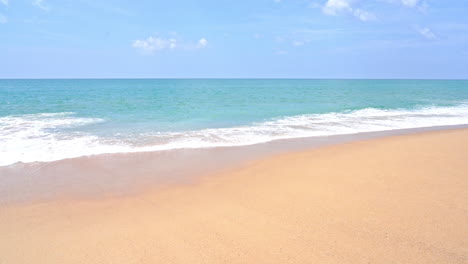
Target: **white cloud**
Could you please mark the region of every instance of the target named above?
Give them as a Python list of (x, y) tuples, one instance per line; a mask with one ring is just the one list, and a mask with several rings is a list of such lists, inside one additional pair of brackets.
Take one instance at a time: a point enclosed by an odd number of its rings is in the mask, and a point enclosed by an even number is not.
[(45, 11), (48, 11), (49, 10), (48, 6), (45, 5), (44, 0), (34, 0), (33, 3), (33, 5)]
[(419, 11), (423, 13), (425, 13), (428, 11), (429, 7), (427, 1), (423, 0), (378, 0), (381, 1), (386, 2), (392, 4), (397, 4), (402, 5), (409, 8), (414, 8)]
[(173, 38), (167, 39), (149, 36), (147, 39), (139, 40), (135, 40), (132, 45), (133, 47), (142, 51), (143, 53), (150, 54), (154, 53), (154, 52), (163, 50), (168, 49), (175, 49), (177, 45), (177, 40)]
[(351, 5), (348, 0), (328, 0), (325, 4), (322, 10), (323, 10), (324, 13), (328, 15), (336, 15), (341, 12), (346, 11), (350, 12), (352, 9)]
[(432, 30), (426, 27), (422, 27), (424, 28), (417, 28), (417, 31), (425, 38), (431, 40), (437, 39), (437, 36), (432, 31)]
[(8, 21), (7, 17), (1, 14), (0, 15), (0, 24), (6, 24)]
[(372, 13), (359, 8), (353, 8), (351, 5), (351, 0), (328, 0), (323, 7), (322, 10), (326, 15), (330, 15), (335, 16), (344, 13), (352, 14), (353, 15), (357, 18), (362, 21), (367, 21), (376, 20), (376, 16)]
[(367, 21), (376, 20), (376, 16), (373, 14), (367, 11), (358, 8), (356, 9), (355, 9), (353, 13), (355, 17), (356, 17), (362, 21)]
[(420, 11), (424, 13), (426, 12), (429, 6), (425, 0), (386, 0), (387, 2), (392, 3), (397, 3), (409, 8), (415, 8)]
[(203, 48), (207, 46), (208, 45), (208, 41), (204, 38), (201, 38), (198, 42), (198, 46), (199, 48)]
[(132, 47), (139, 50), (144, 54), (153, 54), (156, 52), (167, 50), (176, 50), (174, 49), (191, 50), (198, 49), (206, 47), (208, 44), (208, 40), (204, 38), (199, 39), (196, 44), (182, 43), (175, 38), (167, 38), (153, 37), (151, 36), (145, 39), (136, 40), (132, 43)]
[(413, 7), (417, 6), (419, 1), (420, 0), (401, 0), (402, 4), (406, 6)]
[(0, 4), (1, 3), (5, 5), (8, 5), (9, 1), (7, 0), (0, 0)]

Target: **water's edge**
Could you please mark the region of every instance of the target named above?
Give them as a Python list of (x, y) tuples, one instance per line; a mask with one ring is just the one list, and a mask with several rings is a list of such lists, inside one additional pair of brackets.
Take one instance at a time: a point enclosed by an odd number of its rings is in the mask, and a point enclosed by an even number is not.
[(468, 128), (468, 125), (457, 125), (453, 126), (443, 126), (360, 133), (355, 134), (278, 140), (259, 144), (244, 146), (204, 148), (196, 149), (179, 149), (148, 152), (105, 154), (67, 159), (49, 162), (19, 163), (12, 165), (0, 167), (0, 204), (23, 203), (23, 202), (48, 200), (61, 197), (76, 198), (127, 195), (138, 192), (144, 189), (171, 184), (189, 183), (195, 181), (204, 175), (213, 174), (219, 171), (237, 168), (248, 162), (284, 153), (311, 149), (329, 145), (394, 136), (414, 134), (433, 131)]
[(207, 128), (183, 131), (157, 131), (138, 133), (122, 133), (116, 128), (108, 128), (110, 134), (106, 135), (93, 134), (86, 130), (86, 126), (95, 125), (107, 122), (101, 118), (79, 117), (71, 112), (53, 113), (0, 117), (0, 166), (12, 164), (19, 162), (52, 161), (71, 158), (109, 153), (121, 153), (161, 151), (176, 149), (190, 149), (220, 147), (227, 147), (251, 145), (286, 139), (341, 135), (436, 126), (468, 124), (468, 104), (461, 104), (456, 106), (446, 107), (438, 106), (413, 109), (383, 109), (367, 108), (358, 110), (317, 114), (306, 114), (276, 118), (262, 122), (252, 123), (231, 127)]

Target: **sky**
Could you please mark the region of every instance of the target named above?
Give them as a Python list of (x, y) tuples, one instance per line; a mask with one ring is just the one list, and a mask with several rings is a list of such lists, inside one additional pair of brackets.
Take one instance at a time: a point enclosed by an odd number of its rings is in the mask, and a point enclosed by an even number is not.
[(468, 79), (468, 0), (191, 0), (141, 0), (137, 1), (109, 0), (0, 0), (0, 78), (401, 78), (415, 78)]

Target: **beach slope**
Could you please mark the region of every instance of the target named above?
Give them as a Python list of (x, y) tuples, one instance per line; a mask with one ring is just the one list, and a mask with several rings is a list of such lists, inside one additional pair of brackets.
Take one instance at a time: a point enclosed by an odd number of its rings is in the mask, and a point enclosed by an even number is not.
[(130, 196), (93, 199), (57, 199), (52, 201), (1, 206), (0, 215), (0, 263), (199, 263), (454, 263), (468, 263), (468, 129), (459, 129), (399, 136), (348, 143), (306, 151), (283, 154), (250, 163), (240, 168), (202, 178), (196, 184), (182, 184)]

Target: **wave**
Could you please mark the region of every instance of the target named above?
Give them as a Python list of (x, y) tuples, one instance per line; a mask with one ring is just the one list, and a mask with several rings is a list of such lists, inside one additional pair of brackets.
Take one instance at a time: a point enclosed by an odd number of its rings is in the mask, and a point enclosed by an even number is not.
[(316, 114), (307, 114), (295, 116), (284, 117), (237, 127), (219, 128), (174, 132), (152, 132), (129, 135), (125, 138), (104, 138), (84, 132), (78, 132), (82, 127), (106, 121), (98, 118), (77, 117), (72, 112), (34, 114), (0, 117), (0, 165), (6, 165), (18, 162), (50, 161), (76, 157), (108, 153), (154, 151), (187, 148), (198, 148), (249, 145), (281, 139), (349, 134), (413, 128), (468, 124), (468, 103), (459, 105), (447, 107), (435, 106), (416, 109), (383, 109), (369, 108), (350, 111)]
[[(62, 112), (60, 113), (46, 113), (19, 115), (0, 117), (0, 165), (6, 165), (18, 162), (50, 161), (108, 152), (108, 147), (101, 144), (98, 137), (77, 132), (73, 132), (69, 133), (59, 132), (63, 129), (71, 129), (105, 121), (97, 118), (89, 118), (75, 117), (73, 112)], [(116, 151), (121, 149), (113, 149)]]
[(309, 114), (279, 118), (264, 122), (244, 126), (225, 128), (208, 129), (160, 134), (148, 134), (147, 136), (159, 142), (168, 142), (165, 144), (148, 147), (152, 150), (157, 150), (179, 148), (191, 148), (248, 145), (267, 142), (281, 139), (336, 135), (351, 134), (365, 132), (373, 132), (390, 130), (427, 127), (468, 124), (468, 104), (451, 107), (430, 107), (415, 109), (397, 109), (387, 110), (371, 108), (349, 111), (318, 114)]

